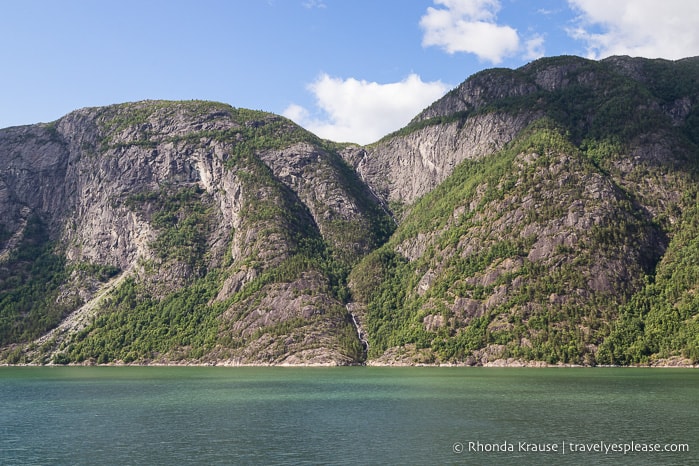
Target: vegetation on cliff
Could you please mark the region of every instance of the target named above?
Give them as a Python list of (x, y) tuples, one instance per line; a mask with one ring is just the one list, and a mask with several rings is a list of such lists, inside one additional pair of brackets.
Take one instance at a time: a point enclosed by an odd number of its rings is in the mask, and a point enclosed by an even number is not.
[[(321, 140), (283, 118), (271, 114), (204, 102), (146, 102), (80, 111), (70, 117), (80, 122), (77, 129), (69, 118), (53, 126), (68, 147), (78, 146), (67, 165), (84, 166), (68, 184), (92, 194), (91, 202), (68, 196), (69, 212), (96, 210), (97, 225), (88, 216), (61, 218), (66, 212), (37, 212), (36, 218), (44, 217), (57, 227), (51, 232), (45, 227), (35, 234), (34, 223), (19, 226), (26, 238), (4, 263), (4, 272), (13, 279), (4, 280), (2, 344), (7, 347), (5, 358), (10, 362), (79, 363), (213, 361), (235, 363), (352, 363), (364, 358), (355, 330), (344, 306), (348, 298), (346, 277), (357, 259), (386, 240), (392, 225), (388, 214), (340, 157), (335, 144)], [(125, 262), (130, 274), (97, 303), (97, 310), (83, 328), (47, 339), (38, 350), (30, 342), (53, 328), (71, 311), (82, 312), (83, 298), (56, 300), (62, 285), (65, 289), (72, 266), (67, 256), (87, 256), (90, 245), (103, 261)], [(127, 219), (124, 225), (108, 223), (109, 218)], [(130, 258), (118, 252), (120, 247), (136, 253)], [(82, 293), (88, 300), (95, 295), (95, 287)], [(287, 174), (291, 163), (300, 173)], [(113, 238), (105, 253), (105, 237)], [(4, 235), (7, 242), (15, 232)]]
[[(443, 183), (415, 202), (389, 242), (363, 260), (352, 273), (353, 292), (366, 306), (365, 324), (370, 336), (370, 358), (408, 363), (463, 362), (479, 363), (498, 358), (581, 364), (631, 364), (678, 356), (697, 362), (697, 311), (694, 293), (699, 282), (692, 269), (696, 251), (692, 250), (697, 202), (697, 152), (692, 105), (699, 95), (696, 59), (676, 63), (619, 58), (605, 62), (592, 62), (573, 57), (537, 61), (519, 70), (497, 70), (476, 76), (429, 109), (393, 138), (405, 137), (428, 125), (442, 125), (456, 118), (463, 121), (478, 113), (534, 113), (533, 122), (500, 150), (480, 159), (463, 161)], [(459, 92), (479, 86), (505, 96), (488, 102), (470, 103)], [(673, 68), (683, 79), (666, 79)], [(507, 81), (509, 88), (497, 89), (496, 82)], [(635, 67), (631, 76), (619, 63)], [(439, 109), (456, 112), (439, 115)]]
[(484, 364), (498, 359), (581, 364), (652, 364), (675, 358), (699, 363), (699, 191), (699, 109), (699, 60), (689, 59), (674, 62), (613, 57), (599, 62), (573, 57), (540, 59), (517, 70), (489, 70), (476, 74), (420, 114), (407, 127), (364, 149), (323, 141), (280, 116), (209, 102), (150, 101), (79, 110), (53, 123), (0, 131), (0, 208), (4, 217), (0, 230), (0, 358), (9, 363), (192, 363), (265, 364), (444, 363)]

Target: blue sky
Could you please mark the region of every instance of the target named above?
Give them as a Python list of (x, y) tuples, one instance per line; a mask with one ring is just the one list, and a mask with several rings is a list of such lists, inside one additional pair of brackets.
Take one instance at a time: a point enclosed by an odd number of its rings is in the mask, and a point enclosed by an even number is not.
[(541, 57), (570, 54), (597, 59), (616, 54), (673, 59), (699, 55), (699, 2), (693, 0), (153, 0), (0, 0), (0, 127), (52, 121), (78, 108), (149, 99), (204, 99), (283, 114), (324, 138), (367, 144), (404, 125), (422, 109), (479, 70), (495, 67), (515, 68)]

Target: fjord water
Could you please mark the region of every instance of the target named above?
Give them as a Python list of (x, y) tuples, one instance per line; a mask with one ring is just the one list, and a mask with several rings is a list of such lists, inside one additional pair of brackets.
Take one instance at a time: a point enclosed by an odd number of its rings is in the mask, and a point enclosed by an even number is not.
[[(0, 464), (23, 465), (132, 464), (136, 465), (233, 464), (295, 465), (302, 464), (699, 464), (699, 371), (688, 369), (599, 368), (595, 369), (399, 368), (348, 367), (342, 368), (106, 367), (0, 367)], [(682, 452), (594, 452), (594, 447), (629, 444), (685, 445)], [(557, 445), (558, 452), (522, 451), (522, 443), (526, 445)], [(561, 452), (566, 445), (585, 445), (593, 451)]]

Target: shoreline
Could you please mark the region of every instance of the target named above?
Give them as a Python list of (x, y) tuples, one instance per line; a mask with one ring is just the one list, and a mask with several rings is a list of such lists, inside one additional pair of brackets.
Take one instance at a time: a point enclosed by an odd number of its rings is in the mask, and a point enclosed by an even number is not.
[(80, 364), (13, 364), (1, 363), (0, 367), (38, 367), (57, 368), (64, 367), (68, 368), (85, 367), (220, 367), (231, 368), (242, 367), (299, 368), (309, 368), (313, 367), (324, 368), (359, 367), (400, 368), (412, 367), (417, 368), (509, 368), (515, 369), (519, 368), (572, 369), (603, 369), (616, 368), (623, 369), (627, 368), (634, 369), (644, 368), (651, 369), (699, 369), (699, 364), (680, 364), (676, 363), (662, 364), (612, 365), (594, 365), (596, 366), (573, 364), (553, 364), (534, 362), (509, 364), (496, 361), (489, 363), (478, 365), (461, 364), (457, 363), (433, 364), (416, 363), (412, 364), (380, 363), (369, 361), (369, 363), (359, 364), (336, 364), (324, 363), (290, 364), (240, 363), (221, 362), (217, 363), (161, 363), (132, 363)]

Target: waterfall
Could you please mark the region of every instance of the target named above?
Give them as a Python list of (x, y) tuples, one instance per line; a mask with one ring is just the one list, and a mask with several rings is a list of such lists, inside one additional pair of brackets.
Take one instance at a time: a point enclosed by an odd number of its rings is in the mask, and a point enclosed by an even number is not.
[(351, 311), (351, 305), (348, 303), (347, 308), (350, 315), (358, 336), (358, 338), (363, 348), (364, 353), (366, 354), (368, 353), (369, 345), (368, 341), (361, 325), (358, 318), (355, 313)]

